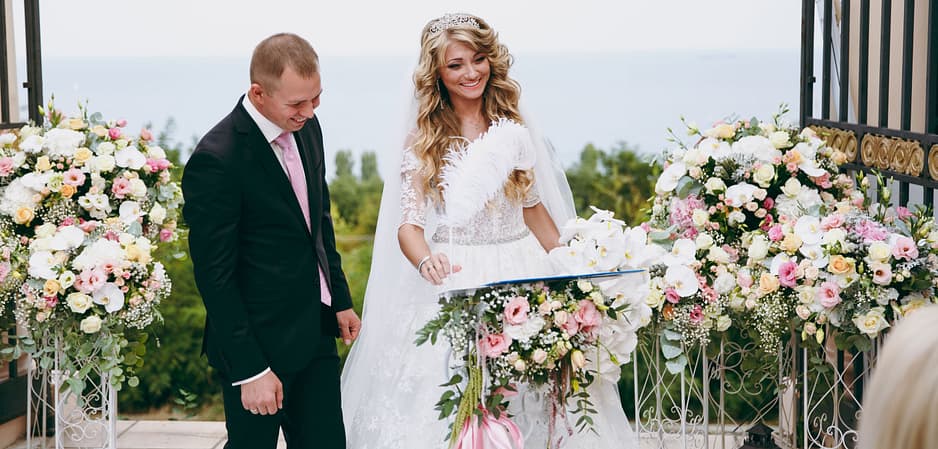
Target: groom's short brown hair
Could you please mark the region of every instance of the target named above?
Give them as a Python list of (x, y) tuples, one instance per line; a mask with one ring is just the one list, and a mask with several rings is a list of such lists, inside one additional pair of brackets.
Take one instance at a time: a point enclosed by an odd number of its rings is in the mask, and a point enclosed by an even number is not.
[(250, 65), (250, 82), (259, 84), (269, 89), (275, 89), (284, 70), (288, 66), (299, 75), (304, 78), (310, 78), (319, 71), (318, 55), (309, 42), (297, 35), (290, 33), (279, 33), (266, 38), (257, 45), (253, 53)]

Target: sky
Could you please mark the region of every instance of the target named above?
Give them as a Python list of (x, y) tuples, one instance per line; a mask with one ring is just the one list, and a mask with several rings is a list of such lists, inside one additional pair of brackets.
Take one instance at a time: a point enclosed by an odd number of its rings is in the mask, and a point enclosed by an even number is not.
[[(247, 55), (258, 41), (271, 34), (282, 31), (294, 32), (308, 39), (322, 55), (415, 55), (420, 30), (427, 21), (447, 12), (470, 12), (486, 19), (514, 52), (543, 53), (566, 52), (618, 52), (671, 49), (797, 49), (800, 30), (800, 2), (796, 0), (488, 0), (462, 1), (428, 0), (369, 1), (355, 0), (170, 0), (152, 1), (130, 0), (41, 0), (43, 57), (218, 56), (226, 57)], [(24, 55), (22, 26), (17, 30), (19, 55)], [(16, 17), (22, 17), (22, 2), (13, 2)]]

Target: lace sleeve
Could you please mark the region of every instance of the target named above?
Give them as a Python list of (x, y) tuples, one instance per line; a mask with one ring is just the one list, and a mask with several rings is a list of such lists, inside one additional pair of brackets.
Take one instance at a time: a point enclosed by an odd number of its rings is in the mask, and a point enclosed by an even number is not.
[(538, 193), (538, 186), (535, 178), (531, 185), (522, 202), (523, 207), (527, 208), (535, 206), (542, 201)]
[(420, 162), (416, 157), (411, 149), (407, 148), (404, 152), (400, 175), (401, 177), (401, 221), (400, 225), (411, 224), (421, 227), (425, 227), (426, 221), (426, 199), (423, 193), (418, 174), (420, 167)]

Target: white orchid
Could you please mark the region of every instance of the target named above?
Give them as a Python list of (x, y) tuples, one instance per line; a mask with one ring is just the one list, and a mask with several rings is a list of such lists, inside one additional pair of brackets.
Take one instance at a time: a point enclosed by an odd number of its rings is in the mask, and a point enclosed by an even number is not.
[(128, 224), (136, 221), (141, 216), (145, 215), (145, 213), (140, 206), (140, 204), (134, 201), (124, 201), (119, 208), (119, 216), (122, 222)]
[(794, 232), (802, 241), (804, 245), (815, 245), (821, 243), (824, 232), (821, 227), (820, 218), (816, 216), (811, 216), (807, 215), (799, 218), (794, 227)]
[(115, 262), (123, 260), (125, 256), (120, 243), (103, 238), (100, 238), (90, 245), (85, 247), (83, 251), (76, 257), (72, 260), (72, 268), (78, 271), (82, 271), (86, 269), (92, 269), (106, 262)]
[(76, 226), (64, 226), (58, 230), (52, 238), (50, 245), (52, 249), (59, 251), (69, 251), (78, 248), (84, 242), (85, 236), (84, 231)]
[(696, 293), (699, 289), (699, 282), (693, 270), (687, 266), (683, 265), (674, 265), (667, 268), (664, 278), (665, 286), (673, 288), (682, 297), (687, 297)]
[(138, 170), (146, 164), (146, 156), (142, 153), (134, 146), (128, 146), (117, 151), (114, 155), (115, 163), (118, 167), (127, 168), (134, 170)]
[(662, 263), (668, 266), (683, 265), (688, 265), (692, 263), (696, 260), (696, 252), (697, 248), (694, 240), (681, 238), (675, 241), (670, 252), (665, 254), (661, 258), (661, 263)]
[(103, 305), (108, 313), (113, 313), (123, 309), (125, 297), (123, 291), (114, 283), (108, 282), (93, 293), (93, 302), (96, 304)]
[(763, 136), (747, 136), (740, 139), (732, 144), (732, 152), (747, 155), (751, 155), (761, 161), (771, 163), (782, 157), (781, 151), (776, 148), (769, 139)]
[(54, 279), (58, 277), (57, 273), (53, 270), (58, 264), (55, 255), (50, 251), (37, 251), (30, 256), (28, 266), (28, 274), (34, 277), (47, 280)]
[(753, 200), (757, 186), (743, 182), (729, 187), (726, 190), (725, 196), (727, 205), (732, 207), (739, 208), (743, 207), (747, 203)]
[(672, 191), (677, 187), (678, 183), (687, 173), (687, 167), (685, 163), (678, 161), (668, 166), (662, 173), (658, 179), (655, 188), (656, 194), (664, 194)]

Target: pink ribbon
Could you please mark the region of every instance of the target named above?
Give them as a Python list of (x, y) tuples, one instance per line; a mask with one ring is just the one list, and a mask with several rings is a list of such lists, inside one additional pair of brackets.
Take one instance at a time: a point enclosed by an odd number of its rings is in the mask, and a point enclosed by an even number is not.
[(486, 410), (482, 410), (482, 417), (480, 423), (478, 415), (474, 414), (467, 420), (461, 432), (453, 449), (524, 449), (524, 441), (519, 428), (504, 412), (497, 418)]

